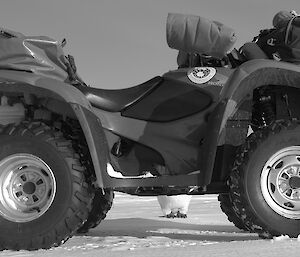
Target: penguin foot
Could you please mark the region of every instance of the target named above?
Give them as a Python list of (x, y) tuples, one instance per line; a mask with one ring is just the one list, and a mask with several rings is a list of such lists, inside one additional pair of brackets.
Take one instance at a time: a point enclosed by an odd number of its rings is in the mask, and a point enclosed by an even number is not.
[(168, 214), (164, 217), (169, 218), (175, 218), (176, 216), (176, 214), (175, 214), (171, 212), (171, 213)]
[(187, 218), (187, 214), (182, 213), (179, 211), (178, 210), (176, 217), (179, 218)]

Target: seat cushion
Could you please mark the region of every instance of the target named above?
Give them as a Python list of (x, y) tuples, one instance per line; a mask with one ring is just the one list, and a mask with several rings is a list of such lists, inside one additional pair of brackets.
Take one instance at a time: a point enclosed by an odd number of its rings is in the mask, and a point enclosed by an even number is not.
[(157, 86), (163, 79), (159, 76), (158, 76), (142, 84), (129, 88), (114, 90), (104, 89), (89, 87), (77, 87), (87, 98), (91, 105), (97, 108), (113, 112), (118, 112), (122, 110), (133, 103), (137, 101), (146, 94)]

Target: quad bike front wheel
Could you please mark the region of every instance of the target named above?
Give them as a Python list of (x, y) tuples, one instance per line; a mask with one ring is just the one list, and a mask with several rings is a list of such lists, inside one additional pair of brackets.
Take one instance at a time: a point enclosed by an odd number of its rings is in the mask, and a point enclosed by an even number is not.
[(74, 150), (70, 141), (66, 140), (61, 133), (41, 123), (24, 123), (19, 125), (7, 127), (0, 137), (1, 142), (0, 147), (0, 229), (4, 233), (0, 233), (0, 249), (18, 250), (23, 249), (31, 250), (50, 247), (59, 245), (71, 237), (87, 218), (91, 207), (91, 201), (93, 197), (85, 180), (84, 167), (80, 164), (79, 157)]
[(252, 134), (246, 142), (240, 149), (230, 177), (230, 195), (238, 215), (250, 231), (258, 233), (261, 237), (268, 238), (280, 235), (288, 235), (291, 237), (297, 237), (300, 233), (300, 126), (298, 122), (275, 122), (271, 127), (259, 130)]

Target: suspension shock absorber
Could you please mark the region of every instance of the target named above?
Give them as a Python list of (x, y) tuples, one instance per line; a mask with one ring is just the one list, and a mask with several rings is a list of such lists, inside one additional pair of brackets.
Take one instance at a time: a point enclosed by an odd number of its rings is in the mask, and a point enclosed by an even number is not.
[(269, 96), (261, 96), (259, 100), (260, 104), (261, 112), (262, 112), (262, 116), (263, 126), (269, 126), (275, 119), (276, 118), (271, 95), (267, 95)]
[(266, 94), (266, 92), (255, 92), (255, 96), (254, 99), (256, 99), (253, 106), (254, 110), (253, 113), (252, 122), (255, 128), (259, 129), (260, 128), (268, 126), (276, 119), (275, 109), (272, 96), (271, 94)]

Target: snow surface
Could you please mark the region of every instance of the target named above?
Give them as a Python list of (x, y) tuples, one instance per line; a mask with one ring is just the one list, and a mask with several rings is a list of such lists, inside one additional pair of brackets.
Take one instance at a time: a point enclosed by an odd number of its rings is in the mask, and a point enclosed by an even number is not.
[(204, 196), (193, 196), (190, 205), (187, 219), (168, 219), (163, 217), (156, 197), (140, 197), (117, 193), (115, 198), (113, 207), (103, 222), (96, 228), (85, 235), (77, 235), (70, 239), (64, 244), (59, 247), (48, 250), (28, 251), (6, 251), (0, 252), (0, 257), (21, 256), (45, 257), (49, 256), (64, 257), (73, 256), (104, 257), (153, 256), (158, 257), (162, 256), (183, 257), (187, 256), (191, 257), (214, 256), (218, 257), (229, 256), (255, 257), (300, 256), (300, 238), (291, 239), (287, 236), (282, 236), (267, 240), (259, 239), (257, 235), (244, 232), (234, 227), (220, 210), (216, 195)]

